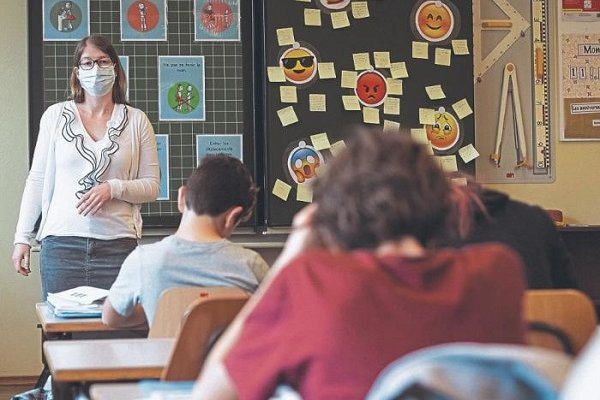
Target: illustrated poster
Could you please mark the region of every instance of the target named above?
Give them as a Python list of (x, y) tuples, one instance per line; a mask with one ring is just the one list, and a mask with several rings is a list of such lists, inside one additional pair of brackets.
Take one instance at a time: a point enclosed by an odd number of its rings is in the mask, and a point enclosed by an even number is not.
[(162, 41), (167, 40), (166, 34), (167, 30), (167, 9), (166, 0), (121, 0), (120, 4), (121, 26), (121, 40), (126, 41)]
[(203, 56), (159, 56), (158, 60), (159, 70), (159, 120), (164, 121), (205, 121), (205, 72)]
[(77, 41), (88, 35), (90, 31), (89, 22), (89, 0), (77, 0), (65, 1), (43, 0), (43, 40), (48, 41)]
[(240, 41), (240, 9), (239, 0), (195, 0), (194, 5), (195, 37), (195, 41)]

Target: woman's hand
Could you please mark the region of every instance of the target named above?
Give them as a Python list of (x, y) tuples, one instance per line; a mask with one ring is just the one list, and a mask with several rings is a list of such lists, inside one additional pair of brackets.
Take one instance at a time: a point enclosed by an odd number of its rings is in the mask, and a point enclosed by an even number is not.
[(110, 183), (104, 182), (100, 184), (95, 186), (85, 194), (81, 198), (77, 204), (77, 209), (79, 213), (84, 216), (96, 214), (102, 207), (102, 206), (112, 198)]
[(15, 244), (12, 259), (16, 272), (24, 276), (28, 276), (31, 272), (30, 267), (30, 254), (31, 246), (26, 244), (20, 243)]

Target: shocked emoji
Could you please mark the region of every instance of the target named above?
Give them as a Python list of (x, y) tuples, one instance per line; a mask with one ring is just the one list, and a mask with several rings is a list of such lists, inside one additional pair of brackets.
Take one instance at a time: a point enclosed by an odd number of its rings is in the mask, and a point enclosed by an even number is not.
[(288, 169), (294, 181), (299, 184), (302, 184), (311, 179), (315, 178), (317, 175), (317, 170), (320, 166), (324, 165), (324, 161), (323, 157), (318, 150), (311, 146), (307, 145), (305, 141), (300, 141), (297, 146), (290, 153), (287, 161)]
[(366, 70), (358, 75), (355, 88), (355, 93), (360, 102), (364, 105), (370, 107), (377, 107), (385, 101), (387, 94), (387, 83), (385, 77), (377, 71), (373, 70)]
[(285, 51), (280, 59), (280, 66), (283, 68), (284, 74), (287, 80), (295, 84), (302, 84), (310, 82), (316, 75), (317, 71), (317, 59), (314, 53), (309, 49), (295, 45), (295, 46)]
[(448, 38), (452, 33), (454, 29), (454, 15), (449, 6), (438, 0), (433, 0), (429, 1), (424, 1), (418, 8), (415, 14), (415, 19), (416, 27), (420, 35), (425, 39), (432, 42), (439, 42)]
[(456, 145), (460, 138), (460, 127), (455, 117), (450, 113), (446, 112), (445, 107), (440, 107), (435, 113), (435, 121), (433, 125), (425, 125), (425, 130), (432, 147), (436, 150), (441, 151), (447, 151), (452, 149)]

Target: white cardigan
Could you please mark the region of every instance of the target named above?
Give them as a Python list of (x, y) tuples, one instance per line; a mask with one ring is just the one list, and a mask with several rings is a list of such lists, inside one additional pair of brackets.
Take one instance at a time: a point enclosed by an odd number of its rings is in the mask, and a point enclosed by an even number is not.
[[(72, 100), (50, 106), (44, 113), (40, 122), (40, 127), (32, 164), (24, 189), (14, 242), (29, 244), (37, 220), (41, 213), (42, 217), (36, 238), (41, 241), (47, 234), (44, 229), (47, 214), (52, 200), (55, 185), (56, 157), (60, 157), (55, 150), (56, 140), (61, 137), (70, 115), (77, 113), (76, 106)], [(116, 104), (113, 115), (126, 115), (128, 122), (122, 131), (128, 133), (131, 138), (131, 163), (129, 171), (129, 180), (113, 179), (107, 180), (111, 188), (111, 197), (134, 204), (132, 217), (136, 237), (141, 237), (142, 221), (140, 211), (140, 203), (154, 201), (159, 194), (159, 171), (155, 137), (153, 129), (147, 117), (141, 110), (121, 104)], [(114, 117), (107, 125), (114, 128), (123, 118), (113, 121)]]

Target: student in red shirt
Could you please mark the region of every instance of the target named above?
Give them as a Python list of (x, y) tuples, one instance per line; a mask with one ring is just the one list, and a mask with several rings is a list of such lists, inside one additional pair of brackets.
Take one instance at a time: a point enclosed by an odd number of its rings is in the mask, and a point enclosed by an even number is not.
[(449, 228), (450, 194), (446, 177), (423, 147), (411, 141), (408, 135), (383, 135), (377, 131), (357, 136), (345, 151), (329, 162), (325, 173), (319, 177), (314, 189), (315, 204), (304, 210), (294, 221), (294, 229), (267, 285), (242, 313), (211, 356), (194, 391), (194, 399), (267, 399), (279, 384), (287, 384), (299, 392), (303, 399), (363, 399), (381, 369), (398, 357), (427, 346), (451, 342), (523, 343), (522, 300), (524, 282), (518, 257), (507, 248), (494, 244), (468, 246), (461, 249), (434, 249), (435, 240)]

